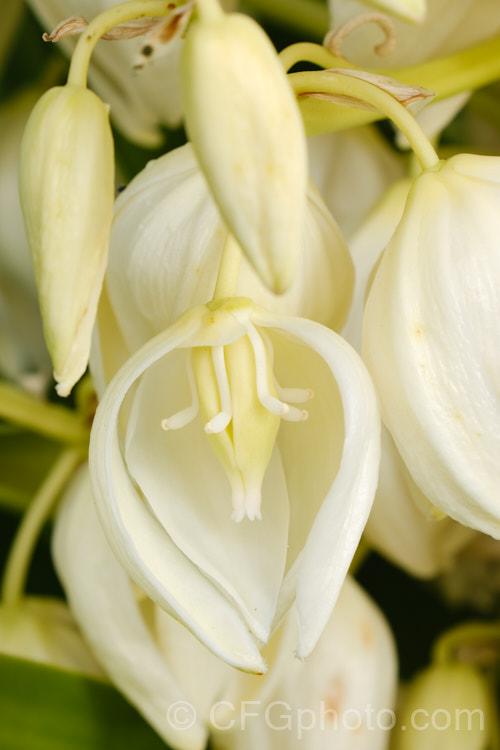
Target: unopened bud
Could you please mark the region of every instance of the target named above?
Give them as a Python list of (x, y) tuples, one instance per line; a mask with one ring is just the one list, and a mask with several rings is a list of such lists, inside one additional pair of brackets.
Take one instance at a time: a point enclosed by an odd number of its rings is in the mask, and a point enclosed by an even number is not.
[(398, 718), (398, 724), (394, 731), (394, 750), (484, 750), (488, 747), (491, 734), (492, 716), (491, 699), (486, 681), (477, 670), (465, 664), (454, 663), (435, 665), (420, 673), (409, 687)]
[(67, 85), (50, 89), (37, 103), (28, 122), (21, 147), (20, 177), (20, 194), (28, 240), (33, 260), (47, 347), (52, 359), (58, 394), (66, 396), (86, 369), (92, 330), (105, 269), (114, 197), (114, 169), (113, 142), (106, 106), (95, 94), (83, 87)]
[(307, 182), (307, 163), (304, 130), (298, 107), (274, 48), (261, 28), (251, 18), (237, 14), (225, 14), (211, 6), (212, 13), (202, 14), (203, 4), (199, 8), (200, 17), (192, 25), (187, 33), (182, 62), (184, 106), (187, 129), (200, 164), (226, 224), (266, 285), (277, 293), (285, 292), (294, 279), (299, 255)]

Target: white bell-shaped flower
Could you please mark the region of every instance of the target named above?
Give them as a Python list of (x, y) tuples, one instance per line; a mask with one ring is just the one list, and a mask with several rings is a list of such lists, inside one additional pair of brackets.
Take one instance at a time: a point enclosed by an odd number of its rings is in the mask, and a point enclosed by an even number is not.
[(336, 607), (312, 656), (303, 663), (293, 655), (298, 635), (293, 610), (273, 637), (265, 654), (269, 660), (268, 676), (246, 675), (228, 666), (204, 647), (192, 635), (133, 586), (108, 545), (93, 508), (88, 473), (83, 467), (68, 491), (57, 520), (54, 541), (55, 562), (73, 612), (97, 660), (120, 691), (124, 693), (169, 745), (178, 750), (202, 750), (210, 734), (211, 745), (218, 750), (225, 748), (270, 750), (275, 748), (327, 750), (333, 746), (339, 750), (385, 750), (390, 734), (384, 727), (394, 703), (396, 683), (396, 657), (392, 637), (384, 618), (359, 586), (349, 578), (345, 582)]
[[(187, 144), (152, 162), (129, 184), (116, 201), (105, 285), (110, 304), (128, 348), (132, 352), (169, 325), (189, 307), (207, 302), (212, 296), (222, 252), (228, 236), (191, 146)], [(347, 247), (335, 222), (314, 186), (310, 182), (307, 194), (306, 212), (297, 274), (290, 290), (276, 297), (264, 285), (246, 259), (242, 259), (237, 293), (249, 297), (273, 312), (304, 316), (340, 331), (346, 319), (351, 299), (354, 275)], [(108, 341), (104, 348), (109, 351)]]
[(500, 347), (497, 321), (500, 308), (500, 259), (499, 244), (500, 158), (461, 154), (418, 177), (410, 193), (401, 221), (384, 255), (372, 285), (365, 310), (362, 352), (375, 382), (381, 402), (383, 418), (414, 481), (431, 503), (461, 523), (500, 538), (500, 513), (497, 494), (499, 480), (500, 406), (497, 372)]
[(198, 638), (229, 663), (253, 672), (265, 670), (257, 645), (265, 642), (296, 598), (300, 634), (298, 655), (305, 657), (312, 651), (330, 615), (367, 518), (376, 487), (379, 455), (379, 425), (376, 401), (369, 378), (357, 354), (335, 333), (312, 321), (268, 313), (244, 299), (231, 299), (192, 309), (135, 354), (121, 368), (106, 389), (93, 424), (90, 459), (96, 503), (103, 527), (116, 555), (132, 577), (155, 602), (186, 624)]

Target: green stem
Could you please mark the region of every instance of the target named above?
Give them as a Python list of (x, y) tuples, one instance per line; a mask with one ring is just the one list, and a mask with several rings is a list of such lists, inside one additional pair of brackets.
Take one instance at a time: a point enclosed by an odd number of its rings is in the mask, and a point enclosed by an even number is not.
[(443, 58), (426, 62), (419, 65), (391, 70), (390, 75), (399, 80), (412, 84), (417, 84), (437, 92), (439, 98), (445, 98), (464, 91), (476, 89), (500, 79), (500, 37), (496, 37), (481, 44)]
[(246, 9), (253, 13), (258, 12), (270, 20), (276, 21), (298, 30), (304, 35), (308, 34), (317, 38), (322, 38), (329, 29), (329, 15), (327, 5), (319, 0), (247, 0), (244, 4)]
[[(500, 37), (496, 37), (483, 43), (443, 58), (429, 61), (415, 66), (389, 69), (378, 69), (372, 72), (387, 74), (400, 81), (412, 85), (419, 85), (437, 93), (436, 101), (445, 99), (463, 91), (477, 89), (500, 79)], [(381, 115), (325, 102), (303, 100), (300, 104), (307, 129), (308, 135), (344, 130), (381, 119)], [(340, 61), (327, 50), (323, 52), (319, 45), (305, 44), (297, 44), (285, 49), (280, 55), (285, 68), (289, 69), (298, 62), (311, 62), (325, 68), (344, 67), (354, 70), (359, 70), (358, 66), (345, 60)]]
[(3, 578), (1, 595), (3, 604), (14, 607), (22, 597), (29, 566), (35, 545), (41, 530), (56, 500), (76, 468), (84, 459), (85, 455), (81, 449), (69, 448), (61, 452), (29, 506), (24, 515), (10, 551)]
[(212, 301), (217, 301), (228, 297), (232, 297), (236, 295), (242, 252), (239, 244), (229, 232), (223, 250)]
[(76, 443), (87, 444), (89, 439), (89, 429), (83, 424), (79, 415), (62, 406), (39, 401), (23, 391), (5, 382), (0, 382), (0, 418), (28, 429), (33, 432), (38, 433), (65, 443)]
[(473, 622), (460, 625), (444, 633), (437, 641), (434, 646), (433, 651), (432, 658), (434, 662), (442, 664), (457, 661), (457, 657), (461, 648), (468, 646), (488, 646), (489, 643), (497, 653), (497, 660), (500, 656), (500, 623), (493, 623)]
[(171, 12), (172, 1), (166, 0), (130, 0), (113, 7), (96, 16), (79, 38), (72, 57), (67, 81), (68, 85), (86, 86), (89, 63), (94, 47), (101, 37), (110, 29), (120, 24), (134, 19), (150, 17), (159, 17), (167, 15)]
[(355, 77), (329, 71), (315, 71), (291, 74), (289, 78), (295, 93), (298, 96), (312, 93), (339, 96), (343, 96), (365, 102), (378, 110), (391, 119), (404, 134), (408, 140), (423, 169), (433, 169), (439, 164), (439, 158), (432, 145), (413, 116), (393, 96), (377, 86), (367, 81)]
[(338, 58), (331, 53), (327, 48), (321, 45), (307, 42), (301, 42), (289, 46), (285, 48), (279, 53), (279, 57), (286, 72), (290, 70), (294, 65), (300, 62), (306, 62), (314, 64), (324, 69), (345, 67), (351, 69), (354, 67), (343, 58)]

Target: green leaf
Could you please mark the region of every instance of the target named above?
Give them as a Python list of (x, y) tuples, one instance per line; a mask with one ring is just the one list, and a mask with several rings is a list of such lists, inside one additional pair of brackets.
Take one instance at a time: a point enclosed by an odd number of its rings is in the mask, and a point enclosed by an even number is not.
[(23, 431), (9, 432), (5, 429), (0, 434), (0, 506), (19, 512), (23, 512), (61, 449), (60, 444), (38, 435)]
[(113, 687), (105, 682), (79, 674), (0, 655), (0, 748), (7, 750), (109, 750), (114, 747), (123, 750), (165, 750), (166, 745), (142, 718)]

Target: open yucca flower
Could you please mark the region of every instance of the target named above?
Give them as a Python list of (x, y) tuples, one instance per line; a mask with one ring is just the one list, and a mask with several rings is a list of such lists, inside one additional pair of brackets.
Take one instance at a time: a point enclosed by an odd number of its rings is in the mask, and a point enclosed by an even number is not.
[[(389, 735), (382, 720), (370, 725), (370, 716), (384, 715), (391, 710), (395, 699), (396, 655), (389, 627), (372, 601), (349, 576), (345, 581), (337, 604), (311, 657), (303, 663), (293, 656), (298, 636), (295, 612), (291, 611), (264, 651), (269, 670), (266, 676), (245, 675), (218, 659), (186, 630), (134, 586), (109, 548), (91, 503), (92, 492), (87, 470), (83, 468), (69, 489), (56, 524), (54, 543), (55, 561), (74, 614), (98, 662), (111, 679), (148, 720), (168, 745), (179, 750), (204, 749), (209, 735), (213, 748), (301, 748), (355, 750), (360, 744), (378, 750), (386, 747)], [(297, 717), (304, 716), (304, 734), (298, 738)], [(359, 714), (360, 727), (352, 728)]]
[(499, 407), (497, 378), (498, 336), (499, 240), (500, 160), (494, 157), (459, 155), (424, 173), (414, 182), (401, 222), (384, 255), (372, 285), (365, 310), (362, 352), (375, 382), (381, 401), (382, 415), (415, 482), (432, 503), (454, 519), (493, 536), (500, 537), (500, 512), (498, 502)]

